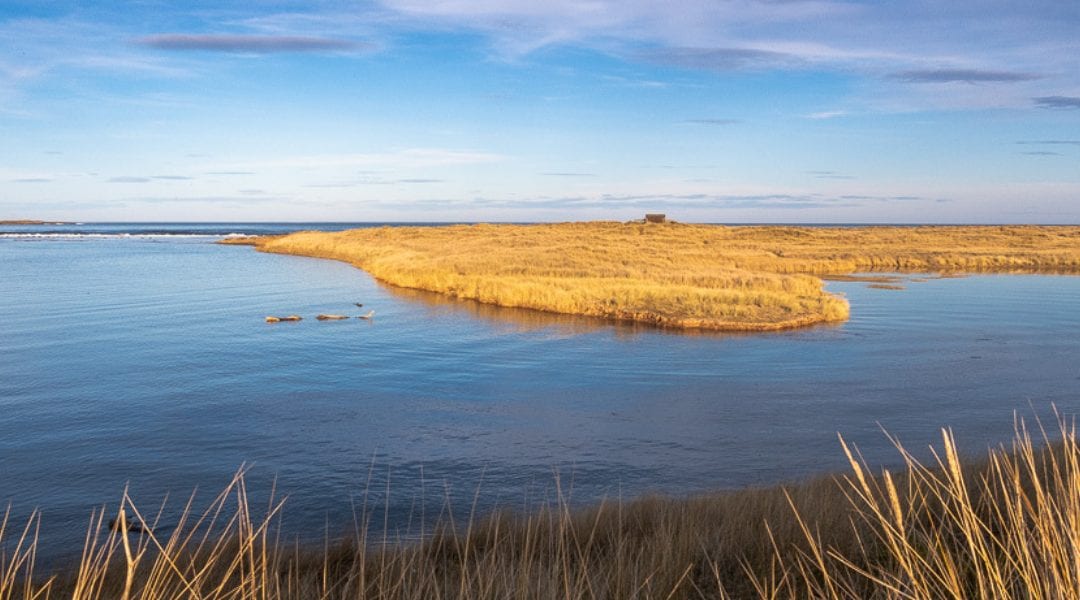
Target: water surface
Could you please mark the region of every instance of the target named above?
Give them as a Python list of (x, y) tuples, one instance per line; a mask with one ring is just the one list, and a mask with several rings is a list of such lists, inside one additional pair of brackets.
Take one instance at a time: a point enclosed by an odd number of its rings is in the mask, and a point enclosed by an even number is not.
[[(41, 507), (47, 556), (80, 546), (90, 508), (115, 502), (126, 483), (139, 502), (153, 506), (167, 493), (184, 498), (195, 487), (215, 493), (242, 464), (258, 496), (273, 484), (288, 497), (284, 523), (289, 532), (320, 536), (326, 526), (350, 523), (353, 503), (388, 505), (391, 526), (404, 526), (421, 496), (436, 509), (446, 496), (467, 511), (479, 487), (480, 509), (551, 497), (555, 473), (577, 502), (656, 491), (680, 493), (782, 481), (844, 468), (836, 432), (857, 443), (872, 463), (896, 464), (882, 426), (914, 448), (934, 442), (941, 427), (952, 427), (972, 453), (1010, 438), (1014, 412), (1046, 414), (1052, 402), (1066, 412), (1075, 411), (1080, 383), (1080, 277), (983, 276), (910, 282), (901, 291), (870, 289), (858, 282), (828, 283), (852, 302), (852, 319), (843, 325), (764, 335), (685, 334), (448, 300), (432, 294), (388, 288), (343, 263), (258, 253), (250, 248), (213, 245), (213, 240), (244, 226), (195, 226), (169, 231), (103, 225), (94, 230), (27, 236), (6, 227), (0, 235), (0, 501), (12, 503), (18, 516)], [(374, 321), (316, 322), (317, 312), (357, 314), (376, 309)], [(308, 317), (301, 323), (265, 324), (264, 315), (295, 313)]]

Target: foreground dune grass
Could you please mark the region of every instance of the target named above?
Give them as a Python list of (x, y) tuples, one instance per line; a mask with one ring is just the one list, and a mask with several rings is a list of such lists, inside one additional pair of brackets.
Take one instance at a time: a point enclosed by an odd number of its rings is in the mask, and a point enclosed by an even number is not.
[(644, 322), (661, 326), (739, 331), (764, 331), (846, 320), (850, 312), (846, 300), (826, 292), (819, 276), (871, 271), (942, 272), (1031, 272), (1080, 273), (1080, 227), (875, 227), (853, 228), (735, 227), (704, 225), (591, 222), (529, 225), (469, 225), (433, 227), (387, 227), (336, 232), (299, 232), (292, 235), (234, 240), (229, 243), (250, 244), (263, 251), (336, 259), (351, 263), (386, 283), (499, 305)]
[(375, 599), (560, 598), (583, 599), (664, 598), (883, 598), (1079, 598), (1080, 592), (1080, 452), (1073, 427), (1033, 436), (1020, 423), (1012, 445), (992, 451), (987, 458), (964, 464), (948, 431), (936, 459), (924, 465), (898, 446), (906, 466), (899, 474), (872, 474), (846, 446), (852, 470), (847, 476), (823, 478), (787, 488), (760, 488), (682, 499), (654, 497), (573, 511), (564, 502), (528, 516), (500, 513), (457, 521), (448, 512), (422, 542), (401, 543), (361, 522), (355, 536), (321, 548), (299, 548), (281, 542), (274, 531), (281, 504), (253, 513), (240, 476), (199, 519), (189, 513), (167, 536), (115, 533), (103, 525), (109, 516), (154, 529), (153, 516), (144, 515), (126, 498), (116, 513), (94, 515), (78, 566), (52, 575), (35, 568), (35, 520), (17, 529), (5, 518), (0, 537), (0, 598), (111, 598), (305, 599), (368, 598)]

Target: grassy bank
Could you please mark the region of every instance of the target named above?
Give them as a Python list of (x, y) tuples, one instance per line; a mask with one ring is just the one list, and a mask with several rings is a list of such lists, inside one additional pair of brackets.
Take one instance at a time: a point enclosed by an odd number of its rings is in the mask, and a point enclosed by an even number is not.
[(733, 227), (703, 225), (593, 222), (583, 223), (425, 227), (388, 227), (337, 232), (299, 232), (292, 235), (234, 240), (228, 243), (252, 244), (261, 251), (336, 259), (351, 263), (386, 283), (504, 306), (636, 321), (671, 327), (742, 331), (766, 331), (846, 320), (850, 310), (845, 300), (825, 291), (821, 276), (870, 271), (933, 272), (1019, 272), (1080, 273), (1080, 227), (876, 227), (854, 228)]
[(753, 489), (682, 499), (652, 497), (626, 503), (606, 503), (578, 512), (561, 505), (530, 515), (495, 514), (458, 523), (445, 515), (433, 536), (420, 543), (400, 544), (365, 526), (353, 537), (323, 548), (294, 548), (274, 535), (278, 504), (259, 517), (250, 509), (242, 479), (237, 479), (200, 518), (189, 516), (166, 536), (113, 533), (104, 524), (112, 514), (152, 529), (153, 525), (126, 499), (119, 512), (94, 515), (79, 566), (48, 577), (34, 566), (34, 523), (20, 529), (5, 520), (0, 547), (0, 598), (347, 598), (410, 599), (449, 598), (1075, 598), (1080, 595), (1080, 452), (1073, 429), (1063, 427), (1049, 447), (1040, 433), (1037, 444), (1021, 426), (1012, 445), (990, 453), (989, 458), (964, 464), (947, 432), (937, 461), (924, 466), (900, 449), (908, 468), (897, 474), (870, 474), (852, 453), (850, 474), (793, 486)]

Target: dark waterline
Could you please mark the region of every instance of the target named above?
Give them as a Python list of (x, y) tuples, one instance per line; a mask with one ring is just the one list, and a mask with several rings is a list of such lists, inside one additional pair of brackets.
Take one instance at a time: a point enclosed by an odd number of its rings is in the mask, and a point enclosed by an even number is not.
[[(479, 486), (481, 509), (550, 498), (556, 472), (577, 502), (656, 491), (679, 493), (775, 482), (843, 468), (836, 432), (857, 443), (871, 462), (891, 465), (897, 461), (878, 424), (915, 449), (937, 440), (939, 427), (952, 426), (970, 452), (1010, 438), (1013, 412), (1046, 414), (1052, 402), (1068, 414), (1076, 410), (1080, 375), (1080, 277), (989, 276), (909, 282), (903, 291), (869, 289), (860, 282), (828, 283), (852, 302), (852, 320), (842, 325), (769, 335), (685, 335), (594, 320), (491, 307), (382, 286), (360, 271), (337, 262), (265, 254), (213, 244), (237, 225), (196, 226), (180, 235), (121, 236), (149, 230), (96, 224), (94, 233), (118, 237), (0, 238), (0, 452), (0, 503), (12, 502), (17, 516), (41, 507), (45, 556), (65, 556), (79, 549), (91, 508), (116, 502), (126, 482), (141, 505), (156, 506), (167, 492), (182, 499), (197, 486), (212, 496), (241, 464), (249, 465), (249, 480), (258, 498), (276, 478), (278, 491), (288, 495), (284, 524), (290, 532), (319, 537), (327, 524), (350, 524), (353, 502), (379, 505), (389, 476), (391, 526), (404, 526), (421, 496), (435, 513), (445, 496), (467, 511)], [(376, 309), (375, 321), (315, 322), (317, 312), (361, 312)], [(263, 315), (305, 314), (301, 323), (266, 325)]]

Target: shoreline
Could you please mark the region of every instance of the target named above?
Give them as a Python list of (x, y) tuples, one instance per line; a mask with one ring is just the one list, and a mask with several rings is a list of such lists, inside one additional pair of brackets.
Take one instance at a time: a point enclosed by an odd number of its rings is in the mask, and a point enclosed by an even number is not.
[(304, 231), (285, 235), (226, 239), (221, 244), (254, 246), (258, 251), (339, 260), (360, 268), (383, 283), (496, 305), (638, 323), (678, 330), (698, 329), (725, 332), (771, 332), (846, 321), (851, 311), (845, 299), (824, 290), (824, 280), (848, 278), (854, 273), (880, 271), (956, 275), (966, 273), (1029, 273), (1080, 274), (1080, 226), (953, 226), (820, 228), (779, 226), (741, 226), (588, 222), (526, 225), (457, 225), (418, 227), (385, 227), (330, 232)]

